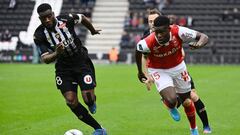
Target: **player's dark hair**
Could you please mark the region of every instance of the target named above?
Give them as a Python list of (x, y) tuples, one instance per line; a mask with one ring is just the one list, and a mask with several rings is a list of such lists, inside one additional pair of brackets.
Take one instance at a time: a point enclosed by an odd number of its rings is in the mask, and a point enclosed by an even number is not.
[(170, 25), (170, 21), (168, 17), (164, 16), (158, 16), (154, 21), (154, 22), (153, 26), (156, 27), (164, 26), (169, 25)]
[(148, 10), (148, 14), (150, 15), (154, 14), (158, 14), (159, 16), (163, 14), (157, 9), (155, 8), (153, 9)]
[(41, 12), (43, 12), (50, 9), (51, 11), (52, 9), (52, 8), (48, 3), (44, 3), (40, 5), (39, 5), (37, 9), (38, 14)]

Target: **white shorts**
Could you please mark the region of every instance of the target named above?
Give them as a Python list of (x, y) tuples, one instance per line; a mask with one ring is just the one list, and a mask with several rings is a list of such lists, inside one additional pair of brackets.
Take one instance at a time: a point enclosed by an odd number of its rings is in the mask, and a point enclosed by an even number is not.
[(191, 79), (189, 75), (188, 74), (185, 62), (184, 61), (180, 63), (180, 64), (175, 67), (168, 69), (162, 69), (148, 68), (148, 70), (149, 74), (153, 77), (155, 85), (156, 85), (157, 89), (159, 92), (164, 89), (170, 86), (172, 86), (176, 88), (176, 92), (179, 93), (186, 93), (190, 91), (191, 91), (191, 82), (190, 84)]

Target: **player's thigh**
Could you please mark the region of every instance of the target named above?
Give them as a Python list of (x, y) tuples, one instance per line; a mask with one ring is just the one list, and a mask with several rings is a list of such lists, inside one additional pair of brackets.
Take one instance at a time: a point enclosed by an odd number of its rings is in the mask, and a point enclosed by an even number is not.
[(193, 80), (193, 79), (190, 74), (189, 75), (191, 79), (190, 84), (191, 82), (191, 89), (195, 89), (195, 84)]
[(153, 77), (154, 81), (155, 84), (158, 91), (160, 92), (164, 89), (168, 87), (172, 87), (174, 86), (173, 84), (173, 80), (171, 76), (164, 72), (160, 70), (156, 69), (149, 69), (149, 74)]
[(64, 93), (69, 92), (67, 91), (72, 91), (76, 93), (77, 93), (77, 81), (73, 75), (70, 71), (65, 71), (67, 72), (56, 72), (56, 74), (55, 79), (57, 88), (61, 91), (61, 92), (64, 96)]
[(196, 102), (199, 98), (199, 96), (197, 94), (195, 89), (192, 89), (191, 92), (190, 96), (191, 96), (192, 101)]
[(96, 86), (95, 75), (93, 71), (89, 70), (85, 69), (87, 70), (82, 70), (82, 72), (77, 75), (77, 81), (79, 82), (77, 82), (79, 85), (81, 89), (81, 91), (93, 91)]
[(190, 91), (191, 91), (191, 80), (190, 76), (189, 76), (187, 71), (185, 70), (183, 70), (179, 72), (178, 73), (175, 77), (174, 75), (173, 79), (174, 85), (176, 89), (177, 93), (186, 93)]
[(177, 100), (177, 96), (175, 88), (172, 86), (168, 86), (170, 87), (167, 87), (160, 91), (160, 94), (164, 100)]

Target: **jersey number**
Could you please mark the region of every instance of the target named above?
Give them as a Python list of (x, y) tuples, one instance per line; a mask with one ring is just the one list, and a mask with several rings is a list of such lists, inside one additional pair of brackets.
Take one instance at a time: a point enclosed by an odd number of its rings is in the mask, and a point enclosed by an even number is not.
[(160, 78), (160, 74), (158, 72), (154, 72), (156, 73), (153, 73), (153, 76), (154, 80), (158, 80)]
[(57, 76), (56, 77), (56, 83), (59, 85), (61, 85), (63, 81), (62, 81), (61, 77)]

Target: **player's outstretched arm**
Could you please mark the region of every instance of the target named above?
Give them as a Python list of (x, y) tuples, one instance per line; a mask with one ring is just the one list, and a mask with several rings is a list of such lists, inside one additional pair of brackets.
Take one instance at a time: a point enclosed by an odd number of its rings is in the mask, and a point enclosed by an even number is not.
[(193, 49), (197, 49), (200, 48), (204, 46), (208, 43), (208, 36), (206, 34), (199, 32), (197, 32), (197, 34), (196, 38), (197, 42), (189, 46)]
[(100, 31), (102, 30), (95, 29), (91, 22), (83, 15), (82, 14), (82, 19), (81, 23), (90, 31), (92, 35), (99, 34), (100, 34)]

